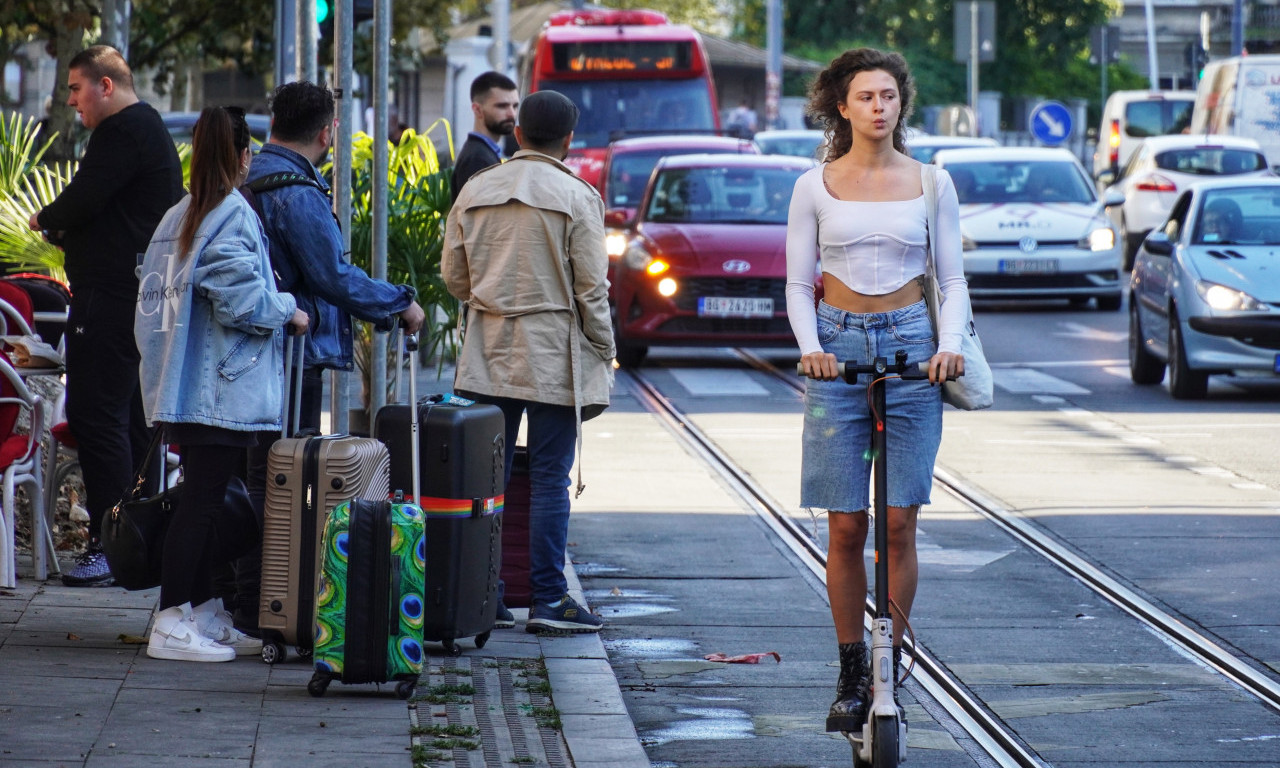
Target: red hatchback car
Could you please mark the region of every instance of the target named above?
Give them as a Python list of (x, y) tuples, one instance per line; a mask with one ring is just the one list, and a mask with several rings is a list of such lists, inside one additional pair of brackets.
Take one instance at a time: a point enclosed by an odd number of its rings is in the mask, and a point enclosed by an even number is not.
[(671, 156), (658, 161), (642, 199), (633, 234), (615, 274), (615, 332), (620, 366), (633, 367), (642, 363), (650, 345), (790, 346), (795, 344), (785, 312), (785, 243), (788, 208), (796, 179), (815, 164), (811, 160), (786, 156), (704, 155)]

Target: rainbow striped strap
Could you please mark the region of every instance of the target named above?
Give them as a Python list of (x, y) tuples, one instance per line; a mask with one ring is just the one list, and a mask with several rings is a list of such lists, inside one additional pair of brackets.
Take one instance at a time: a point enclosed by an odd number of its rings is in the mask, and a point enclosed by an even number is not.
[(502, 513), (505, 496), (500, 495), (495, 497), (484, 497), (468, 499), (460, 499), (422, 496), (419, 505), (427, 517), (460, 518), (488, 516)]

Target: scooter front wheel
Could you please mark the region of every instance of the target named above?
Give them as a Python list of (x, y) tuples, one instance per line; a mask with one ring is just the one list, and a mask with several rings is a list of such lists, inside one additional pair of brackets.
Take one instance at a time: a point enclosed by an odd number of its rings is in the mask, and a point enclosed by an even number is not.
[(874, 722), (872, 748), (872, 768), (896, 768), (899, 764), (899, 730), (897, 717), (877, 717)]

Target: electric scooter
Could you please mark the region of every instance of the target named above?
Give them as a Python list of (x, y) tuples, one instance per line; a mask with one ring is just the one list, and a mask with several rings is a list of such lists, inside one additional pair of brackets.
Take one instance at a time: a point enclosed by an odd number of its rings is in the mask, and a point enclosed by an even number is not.
[[(877, 357), (870, 365), (851, 362), (838, 363), (839, 376), (852, 385), (864, 374), (872, 376), (868, 385), (875, 427), (872, 436), (871, 447), (874, 458), (874, 538), (875, 560), (874, 574), (875, 612), (871, 634), (871, 669), (873, 680), (873, 694), (861, 732), (842, 732), (852, 745), (855, 768), (894, 768), (906, 760), (907, 724), (894, 695), (896, 684), (893, 671), (893, 620), (890, 612), (888, 554), (886, 395), (884, 387), (889, 378), (909, 380), (928, 379), (927, 363), (907, 364), (905, 350), (898, 350), (892, 365), (883, 357)], [(804, 374), (802, 363), (797, 365), (798, 373)]]

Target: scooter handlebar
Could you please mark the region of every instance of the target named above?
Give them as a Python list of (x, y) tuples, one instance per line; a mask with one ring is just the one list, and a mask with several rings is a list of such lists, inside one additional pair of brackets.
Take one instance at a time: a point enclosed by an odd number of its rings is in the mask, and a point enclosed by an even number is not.
[[(837, 362), (837, 373), (839, 377), (848, 380), (851, 372), (855, 377), (860, 374), (873, 374), (882, 372), (873, 364), (861, 364), (847, 362)], [(893, 366), (887, 367), (883, 372), (889, 375), (897, 375), (904, 379), (923, 379), (928, 378), (929, 361), (916, 363), (913, 371), (911, 366), (901, 371), (894, 370)], [(797, 362), (796, 367), (797, 376), (806, 376), (803, 362)], [(959, 376), (950, 376), (946, 379), (953, 382)]]

